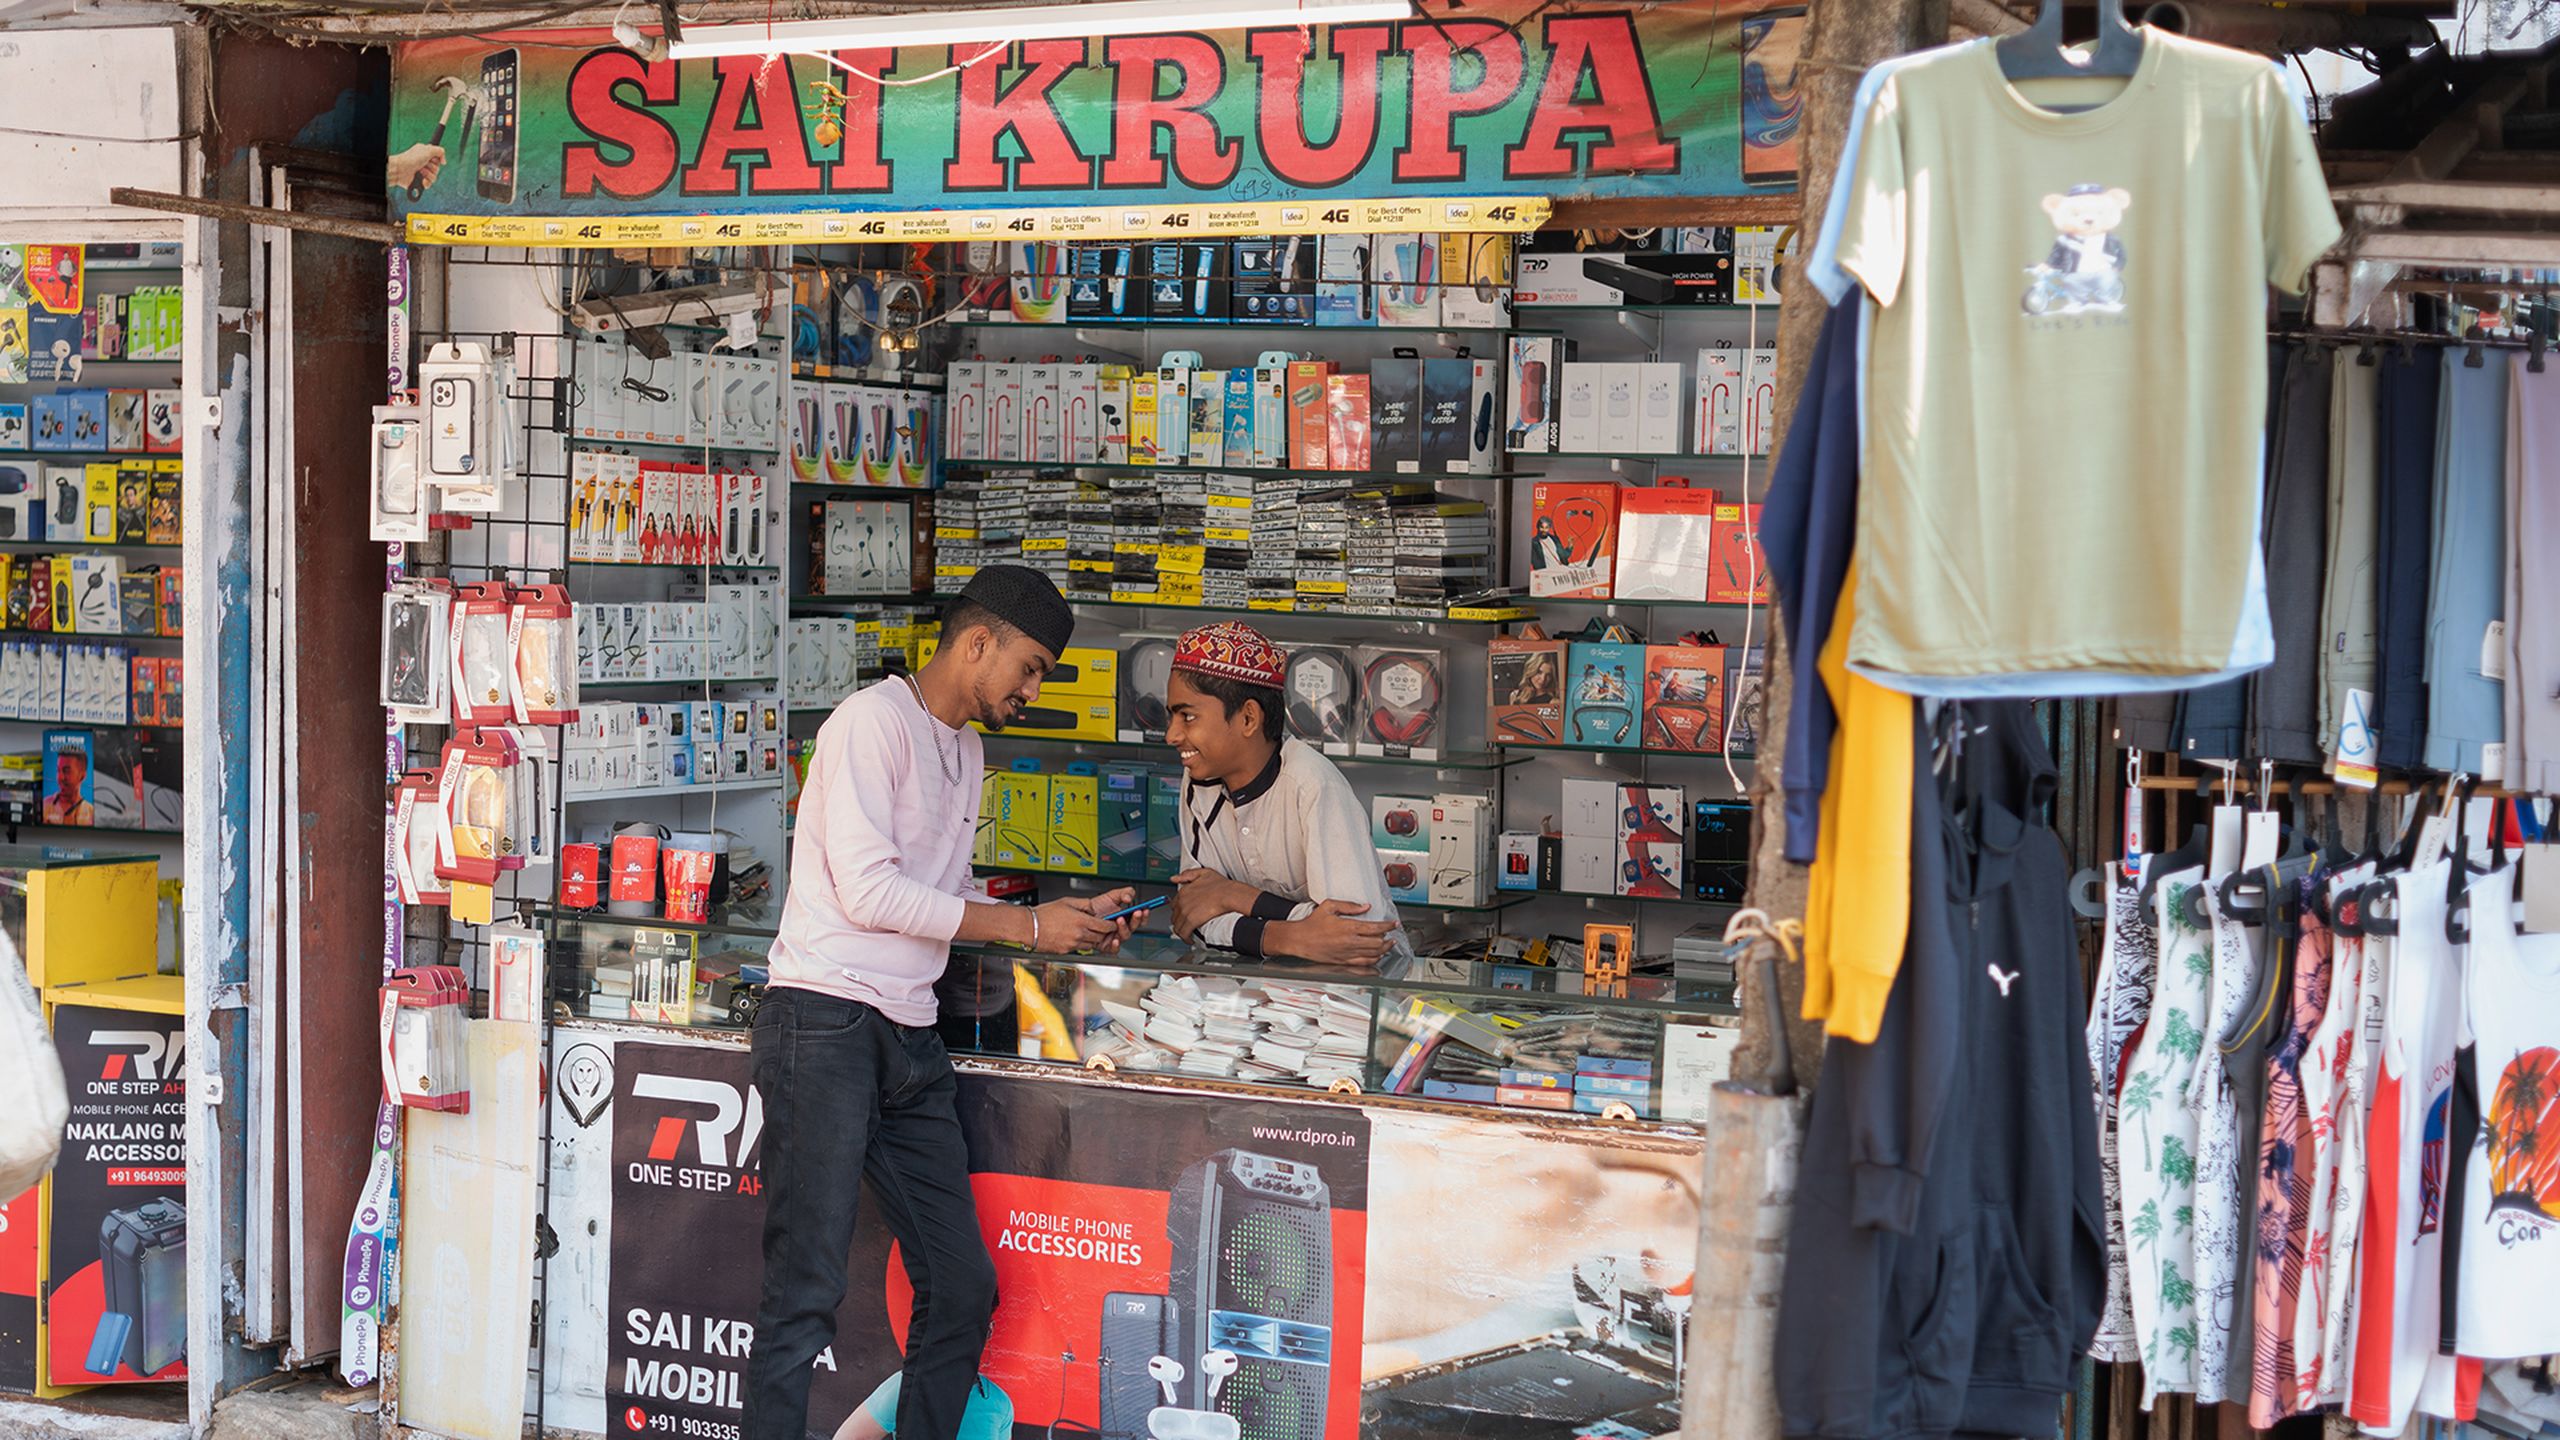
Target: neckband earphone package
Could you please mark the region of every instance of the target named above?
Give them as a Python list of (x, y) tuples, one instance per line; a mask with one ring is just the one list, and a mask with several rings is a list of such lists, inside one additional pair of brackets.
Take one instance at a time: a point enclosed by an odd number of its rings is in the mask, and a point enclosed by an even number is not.
[(1355, 651), (1360, 677), (1359, 729), (1355, 745), (1356, 754), (1429, 760), (1441, 758), (1441, 708), (1447, 664), (1444, 650), (1394, 646), (1364, 646)]
[(1563, 682), (1566, 644), (1546, 638), (1542, 629), (1533, 625), (1519, 636), (1497, 636), (1489, 642), (1489, 738), (1498, 745), (1559, 745), (1564, 743)]
[(1168, 686), (1176, 642), (1175, 637), (1143, 634), (1123, 637), (1119, 678), (1118, 739), (1123, 742), (1160, 743), (1166, 739)]
[(1349, 755), (1355, 752), (1355, 719), (1361, 693), (1359, 672), (1349, 651), (1329, 646), (1291, 646), (1285, 676), (1288, 733), (1325, 754)]
[(1574, 642), (1568, 647), (1566, 661), (1566, 742), (1572, 745), (1635, 749), (1641, 746), (1641, 696), (1647, 648), (1639, 643), (1602, 642)]

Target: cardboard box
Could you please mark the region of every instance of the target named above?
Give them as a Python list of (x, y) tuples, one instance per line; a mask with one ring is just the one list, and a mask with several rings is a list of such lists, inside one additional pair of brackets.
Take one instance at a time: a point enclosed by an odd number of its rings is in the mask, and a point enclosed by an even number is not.
[(1145, 877), (1148, 848), (1148, 767), (1132, 764), (1111, 764), (1101, 767), (1097, 781), (1095, 867), (1094, 873), (1109, 878), (1138, 879)]
[(1429, 886), (1430, 904), (1455, 908), (1471, 908), (1486, 904), (1492, 897), (1495, 879), (1495, 819), (1491, 797), (1474, 794), (1439, 794), (1432, 800)]
[(1605, 780), (1568, 778), (1562, 781), (1561, 833), (1567, 837), (1613, 839), (1617, 831), (1617, 782)]
[(1315, 319), (1314, 276), (1317, 242), (1312, 236), (1239, 238), (1233, 245), (1232, 317), (1239, 323), (1307, 325)]
[[(1045, 866), (1048, 847), (1047, 824), (1052, 776), (1035, 771), (1010, 769), (989, 772), (989, 787), (983, 792), (979, 864), (1008, 869), (1039, 870)], [(1038, 762), (1020, 761), (1016, 764), (1034, 764)]]
[(1542, 598), (1610, 598), (1613, 593), (1620, 488), (1613, 482), (1541, 482), (1532, 485), (1532, 522), (1530, 595)]
[(1535, 891), (1538, 887), (1538, 854), (1540, 837), (1536, 832), (1508, 831), (1498, 837), (1497, 889), (1503, 891)]
[(1432, 802), (1424, 797), (1412, 795), (1380, 794), (1371, 801), (1373, 848), (1383, 851), (1427, 852), (1431, 847), (1431, 824)]
[(1428, 853), (1419, 851), (1381, 849), (1376, 854), (1390, 899), (1397, 904), (1425, 905), (1430, 903)]
[(1374, 288), (1370, 285), (1372, 247), (1386, 237), (1330, 234), (1318, 237), (1318, 269), (1315, 291), (1315, 321), (1319, 326), (1364, 327), (1379, 324)]
[(1435, 234), (1387, 233), (1373, 236), (1373, 263), (1378, 283), (1378, 324), (1389, 327), (1430, 328), (1441, 324), (1439, 236)]
[(1565, 894), (1606, 895), (1615, 893), (1617, 868), (1613, 862), (1614, 842), (1604, 837), (1566, 835), (1561, 842), (1561, 871), (1557, 888)]
[(1098, 873), (1099, 819), (1099, 779), (1090, 762), (1072, 762), (1067, 773), (1050, 777), (1045, 868), (1053, 871), (1091, 875)]
[(1604, 366), (1596, 363), (1568, 361), (1561, 366), (1563, 378), (1559, 409), (1558, 450), (1565, 453), (1592, 454), (1608, 449), (1601, 414)]
[(1419, 470), (1428, 474), (1464, 474), (1470, 466), (1470, 436), (1475, 390), (1474, 362), (1467, 359), (1431, 359), (1421, 362), (1422, 409)]
[(1566, 644), (1558, 641), (1497, 635), (1489, 643), (1489, 671), (1490, 677), (1488, 733), (1493, 743), (1515, 745), (1555, 745), (1564, 740), (1563, 683)]
[(1643, 743), (1645, 749), (1687, 753), (1719, 753), (1722, 747), (1724, 712), (1724, 671), (1726, 647), (1720, 645), (1658, 644), (1647, 646), (1644, 686)]
[(1566, 693), (1566, 735), (1570, 744), (1636, 749), (1641, 745), (1641, 690), (1646, 648), (1640, 644), (1608, 642), (1573, 642), (1568, 649)]
[(1330, 468), (1329, 388), (1336, 369), (1333, 361), (1293, 361), (1288, 368), (1288, 464), (1294, 469), (1316, 471)]
[(1382, 472), (1417, 474), (1423, 470), (1423, 373), (1426, 362), (1405, 354), (1377, 359), (1368, 371), (1371, 463), (1367, 468)]
[(1768, 604), (1773, 596), (1768, 568), (1755, 543), (1761, 506), (1726, 502), (1716, 505), (1707, 595), (1708, 602), (1723, 604)]
[(1679, 454), (1685, 417), (1682, 401), (1682, 369), (1677, 363), (1640, 363), (1634, 366), (1636, 415), (1635, 448), (1647, 454)]
[(1371, 447), (1373, 405), (1370, 377), (1364, 374), (1352, 375), (1335, 374), (1327, 378), (1326, 388), (1328, 468), (1335, 471), (1366, 472), (1374, 468)]
[(1443, 283), (1441, 303), (1442, 324), (1454, 328), (1506, 328), (1512, 323), (1513, 237), (1507, 234), (1451, 234), (1440, 236)]
[(1182, 803), (1184, 775), (1177, 767), (1163, 766), (1149, 769), (1147, 818), (1148, 844), (1145, 878), (1151, 881), (1168, 881), (1180, 868)]
[(1652, 486), (1630, 486), (1621, 491), (1615, 597), (1622, 600), (1663, 600), (1695, 603), (1706, 600), (1713, 556), (1717, 495), (1712, 489), (1690, 488), (1665, 475)]
[(1560, 448), (1560, 415), (1564, 369), (1574, 352), (1573, 341), (1560, 337), (1512, 337), (1507, 344), (1504, 387), (1507, 418), (1505, 447), (1516, 453), (1550, 453)]
[(1745, 363), (1743, 350), (1728, 346), (1702, 348), (1698, 354), (1694, 441), (1698, 453), (1720, 455), (1742, 453), (1742, 399)]

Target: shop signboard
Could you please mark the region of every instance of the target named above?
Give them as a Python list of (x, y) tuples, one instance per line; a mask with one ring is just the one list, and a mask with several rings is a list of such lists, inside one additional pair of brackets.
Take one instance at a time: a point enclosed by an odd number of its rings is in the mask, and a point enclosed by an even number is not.
[(186, 1375), (185, 1086), (183, 1016), (59, 1003), (53, 1007), (53, 1036), (69, 1085), (70, 1112), (61, 1153), (51, 1177), (46, 1237), (44, 1381), (54, 1387), (174, 1380)]
[[(1184, 1092), (1135, 1084), (971, 1072), (960, 1076), (960, 1119), (969, 1139), (979, 1223), (995, 1262), (1000, 1299), (981, 1374), (1027, 1431), (1145, 1440), (1168, 1384), (1149, 1368), (1159, 1356), (1180, 1366), (1174, 1405), (1233, 1413), (1258, 1440), (1352, 1440), (1473, 1416), (1618, 1423), (1648, 1435), (1676, 1429), (1678, 1306), (1695, 1260), (1699, 1150), (1693, 1136), (1596, 1131), (1574, 1121), (1368, 1109), (1356, 1104)], [(589, 1063), (610, 1071), (612, 1163), (600, 1419), (608, 1436), (735, 1434), (757, 1299), (764, 1117), (740, 1049), (624, 1042)], [(900, 1362), (911, 1299), (903, 1258), (866, 1189), (834, 1342), (814, 1370), (812, 1432), (876, 1436)], [(577, 1351), (554, 1326), (555, 1361)], [(570, 1244), (583, 1230), (570, 1200)]]
[[(1459, 16), (1392, 23), (1034, 40), (997, 49), (936, 47), (650, 62), (593, 29), (410, 41), (394, 49), (391, 200), (417, 240), (581, 244), (1072, 238), (1171, 228), (1212, 234), (1331, 229), (1500, 230), (1533, 226), (1550, 197), (1732, 196), (1793, 185), (1802, 7), (1768, 3), (1568, 8), (1527, 0), (1480, 0)], [(1461, 214), (1427, 203), (1455, 196), (1484, 200)], [(653, 222), (699, 221), (697, 234)]]

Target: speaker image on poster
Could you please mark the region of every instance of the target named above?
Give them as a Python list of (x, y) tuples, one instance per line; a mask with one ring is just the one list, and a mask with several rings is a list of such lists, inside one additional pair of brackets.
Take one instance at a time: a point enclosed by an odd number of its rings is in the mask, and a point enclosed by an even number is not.
[(180, 1379), (185, 1375), (187, 1302), (184, 1140), (184, 1022), (181, 1016), (68, 1004), (54, 1006), (54, 1034), (73, 1102), (61, 1156), (53, 1173), (48, 1238), (46, 1381), (56, 1386)]
[[(1190, 1408), (1222, 1412), (1238, 1421), (1240, 1440), (1322, 1440), (1332, 1357), (1332, 1255), (1328, 1190), (1314, 1165), (1231, 1148), (1187, 1167), (1172, 1190), (1167, 1219), (1174, 1312)], [(1207, 1359), (1217, 1351), (1235, 1356), (1233, 1373), (1217, 1377)]]

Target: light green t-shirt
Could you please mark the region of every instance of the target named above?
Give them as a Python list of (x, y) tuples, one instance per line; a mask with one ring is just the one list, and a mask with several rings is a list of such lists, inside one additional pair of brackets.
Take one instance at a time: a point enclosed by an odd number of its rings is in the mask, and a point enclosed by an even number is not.
[(1895, 71), (1868, 111), (1839, 258), (1874, 298), (1851, 663), (1879, 679), (2071, 672), (2209, 674), (2230, 664), (2256, 540), (2266, 396), (2267, 284), (2295, 290), (2340, 232), (2311, 138), (2271, 61), (2145, 28), (2142, 61), (2130, 82), (2073, 78), (2062, 89), (2102, 87), (2096, 107), (2069, 113), (2037, 105), (2006, 80), (1992, 45), (1961, 46)]

